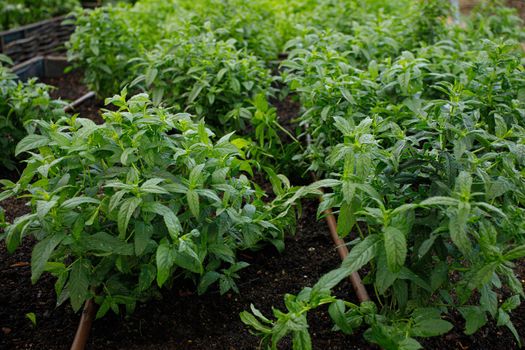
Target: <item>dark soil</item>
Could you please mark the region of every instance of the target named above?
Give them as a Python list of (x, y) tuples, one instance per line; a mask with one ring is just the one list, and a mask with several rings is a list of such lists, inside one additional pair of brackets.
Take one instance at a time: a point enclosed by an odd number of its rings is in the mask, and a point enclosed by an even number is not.
[(52, 86), (56, 88), (50, 92), (50, 96), (55, 99), (67, 100), (68, 102), (73, 101), (77, 99), (90, 91), (84, 84), (83, 82), (83, 76), (82, 72), (78, 70), (75, 70), (71, 72), (54, 78), (45, 78), (39, 79), (44, 83)]
[[(55, 99), (62, 99), (71, 102), (81, 97), (89, 92), (88, 87), (83, 82), (83, 74), (80, 70), (76, 70), (55, 78), (44, 78), (40, 80), (47, 84), (55, 87), (55, 89), (50, 92), (50, 96)], [(99, 124), (103, 123), (103, 119), (100, 114), (100, 109), (104, 107), (103, 101), (92, 97), (91, 99), (87, 100), (70, 112), (70, 113), (74, 114), (78, 113), (80, 117), (90, 119)]]
[[(138, 306), (135, 313), (127, 317), (110, 314), (105, 318), (94, 323), (88, 349), (97, 350), (128, 349), (132, 350), (175, 349), (256, 349), (259, 341), (241, 322), (238, 315), (242, 310), (248, 310), (251, 302), (266, 315), (271, 315), (271, 306), (283, 308), (283, 296), (287, 293), (297, 293), (304, 286), (311, 286), (325, 273), (339, 264), (338, 257), (333, 247), (325, 224), (315, 220), (316, 201), (307, 202), (295, 236), (287, 238), (285, 251), (281, 254), (269, 247), (257, 252), (243, 252), (240, 257), (252, 265), (242, 271), (239, 285), (240, 293), (220, 296), (217, 290), (211, 290), (207, 295), (199, 296), (192, 292), (194, 288), (190, 283), (183, 281), (171, 290), (162, 291), (162, 300), (154, 300)], [(13, 255), (7, 254), (4, 243), (0, 243), (0, 349), (68, 349), (80, 317), (73, 314), (68, 304), (57, 308), (52, 278), (46, 274), (36, 285), (31, 285), (29, 261), (33, 242), (25, 239), (23, 246)], [(442, 337), (429, 339), (423, 343), (429, 349), (518, 349), (511, 334), (506, 328), (496, 328), (492, 322), (474, 336), (466, 336), (461, 332), (462, 322), (460, 317), (452, 319), (457, 326), (456, 331)], [(315, 349), (378, 349), (364, 342), (361, 333), (350, 336), (331, 331), (331, 324), (325, 308), (309, 315), (310, 330)], [(3, 204), (10, 220), (28, 211), (21, 200), (10, 200)], [(513, 315), (515, 326), (523, 337), (525, 329), (525, 307), (521, 306)], [(353, 300), (352, 289), (347, 281), (337, 288), (336, 294), (349, 300)], [(38, 323), (34, 327), (25, 314), (34, 312)], [(521, 278), (525, 275), (525, 264), (519, 267)], [(291, 345), (285, 341), (281, 349), (291, 349)]]

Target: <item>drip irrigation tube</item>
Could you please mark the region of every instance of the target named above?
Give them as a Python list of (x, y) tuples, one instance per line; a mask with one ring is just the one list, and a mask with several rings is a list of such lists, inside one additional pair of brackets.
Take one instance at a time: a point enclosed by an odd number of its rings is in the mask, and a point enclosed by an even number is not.
[[(337, 232), (337, 224), (334, 216), (331, 210), (329, 209), (324, 212), (326, 221), (330, 231), (330, 235), (336, 247), (338, 253), (342, 261), (347, 257), (349, 252), (344, 240), (340, 238)], [(350, 280), (357, 297), (360, 302), (369, 301), (370, 299), (367, 291), (362, 281), (358, 272), (355, 272), (350, 275)]]
[[(329, 228), (331, 238), (335, 245), (338, 253), (342, 261), (347, 257), (349, 252), (344, 240), (340, 238), (337, 232), (337, 223), (334, 215), (331, 209), (327, 209), (322, 213), (325, 215), (325, 219)], [(356, 271), (349, 276), (350, 280), (357, 297), (360, 302), (369, 301), (370, 299), (369, 295), (362, 281), (358, 272)], [(311, 146), (311, 135), (307, 133), (307, 144)], [(312, 179), (316, 180), (316, 175), (312, 172)], [(322, 196), (320, 196), (318, 200), (322, 201)]]
[(64, 112), (67, 112), (73, 110), (80, 105), (85, 102), (85, 101), (95, 97), (95, 93), (93, 92), (89, 92), (64, 107)]
[(85, 304), (76, 334), (71, 347), (70, 350), (84, 350), (86, 345), (95, 315), (95, 305), (92, 299), (89, 299)]
[[(95, 311), (96, 307), (92, 299), (90, 299), (85, 302), (84, 306), (77, 330), (72, 344), (70, 350), (84, 350), (88, 340), (94, 318), (95, 318)], [(73, 110), (81, 104), (87, 100), (95, 97), (95, 92), (89, 92), (64, 107), (64, 112), (67, 112)]]

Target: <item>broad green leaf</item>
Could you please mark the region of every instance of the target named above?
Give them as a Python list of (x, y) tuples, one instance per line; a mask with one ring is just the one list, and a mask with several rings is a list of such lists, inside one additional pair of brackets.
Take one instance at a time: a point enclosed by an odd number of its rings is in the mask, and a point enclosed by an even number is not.
[(90, 268), (88, 262), (83, 260), (84, 259), (79, 259), (72, 264), (68, 283), (67, 288), (73, 309), (75, 312), (79, 310), (90, 295), (89, 290), (89, 277), (90, 273), (89, 268)]
[(46, 146), (49, 144), (49, 138), (45, 136), (41, 135), (34, 134), (30, 134), (21, 140), (17, 145), (15, 151), (15, 156), (17, 156), (21, 153), (38, 148)]
[(345, 313), (345, 303), (341, 300), (337, 300), (329, 306), (328, 312), (331, 318), (337, 326), (343, 333), (348, 334), (353, 334), (353, 329), (350, 324), (348, 324)]
[(195, 188), (199, 182), (202, 176), (202, 172), (205, 166), (205, 164), (200, 164), (196, 166), (191, 170), (189, 178), (190, 188)]
[(135, 255), (139, 256), (142, 255), (150, 240), (153, 233), (153, 227), (141, 221), (137, 221), (135, 224), (134, 245)]
[(129, 222), (134, 212), (141, 203), (143, 199), (136, 197), (131, 197), (124, 200), (120, 208), (118, 215), (118, 222), (119, 238), (125, 238)]
[(512, 260), (519, 259), (525, 257), (525, 245), (521, 245), (509, 251), (504, 255), (504, 259), (507, 260)]
[(419, 322), (415, 323), (411, 330), (411, 335), (418, 337), (429, 337), (438, 336), (446, 333), (450, 331), (454, 326), (449, 322), (441, 319), (426, 319)]
[(89, 203), (94, 204), (99, 204), (100, 202), (99, 200), (94, 198), (88, 197), (75, 197), (67, 200), (63, 202), (60, 206), (61, 208), (66, 209), (73, 209), (83, 204)]
[(456, 212), (452, 214), (449, 219), (449, 229), (451, 238), (454, 243), (459, 249), (462, 253), (467, 254), (472, 250), (472, 244), (468, 236), (467, 224), (469, 219), (470, 213), (470, 204), (461, 202)]
[(142, 206), (142, 210), (149, 212), (155, 213), (163, 217), (165, 223), (167, 228), (170, 235), (174, 240), (178, 238), (182, 230), (182, 227), (178, 218), (175, 212), (169, 208), (157, 202), (147, 202)]
[(244, 311), (240, 313), (240, 315), (241, 321), (245, 324), (260, 332), (265, 334), (269, 334), (273, 331), (268, 327), (264, 325), (258, 320), (252, 314), (247, 311)]
[(491, 262), (473, 271), (469, 278), (468, 283), (469, 289), (473, 290), (480, 287), (484, 285), (490, 281), (496, 269), (500, 262), (495, 262)]
[(117, 255), (126, 255), (128, 256), (133, 255), (134, 252), (133, 245), (122, 240), (117, 237), (112, 235), (105, 232), (98, 232), (98, 233), (84, 237), (84, 241), (85, 247), (88, 249), (96, 252), (109, 253)]
[(353, 248), (343, 262), (341, 267), (330, 272), (321, 277), (317, 283), (313, 286), (312, 293), (313, 296), (320, 293), (326, 293), (352, 273), (357, 271), (375, 257), (378, 245), (382, 242), (378, 235), (371, 235), (367, 237)]
[(386, 349), (390, 349), (394, 350), (399, 348), (397, 343), (394, 339), (392, 335), (392, 327), (389, 327), (378, 322), (376, 322), (371, 325), (371, 328), (367, 329), (363, 335), (366, 340), (372, 343), (378, 344), (381, 348)]
[(352, 104), (355, 104), (355, 100), (353, 96), (352, 95), (349, 90), (343, 87), (340, 89), (343, 96), (346, 100)]
[(294, 331), (293, 334), (293, 350), (310, 350), (312, 349), (311, 338), (307, 328), (305, 328), (298, 331)]
[(135, 152), (138, 150), (135, 148), (127, 148), (122, 152), (120, 160), (121, 162), (124, 166), (129, 165), (128, 162), (129, 157)]
[(474, 334), (477, 330), (485, 325), (487, 321), (486, 313), (481, 307), (477, 306), (465, 306), (457, 308), (465, 320), (466, 324), (465, 325), (465, 334), (469, 335)]
[(37, 201), (36, 202), (36, 213), (40, 220), (44, 220), (45, 216), (49, 213), (50, 210), (56, 206), (57, 202), (57, 200), (44, 201), (45, 200), (39, 200)]
[(121, 190), (112, 195), (110, 199), (108, 208), (110, 212), (117, 208), (121, 201), (123, 197), (127, 192), (128, 194), (128, 190)]
[(386, 254), (386, 258), (388, 267), (391, 272), (398, 272), (401, 268), (404, 265), (407, 253), (407, 245), (405, 235), (398, 229), (391, 226), (387, 227), (383, 230), (384, 244)]
[(173, 249), (169, 244), (167, 240), (163, 239), (157, 248), (156, 254), (157, 282), (158, 286), (162, 287), (169, 277), (171, 273), (171, 270), (174, 264)]
[(150, 86), (153, 82), (157, 76), (158, 72), (159, 71), (155, 68), (151, 68), (151, 67), (147, 69), (145, 76), (145, 82), (147, 86)]
[(173, 260), (175, 264), (185, 269), (201, 275), (203, 269), (202, 264), (196, 252), (192, 250), (190, 251), (187, 250), (181, 253), (179, 250), (173, 250)]
[(431, 197), (421, 202), (420, 205), (425, 206), (433, 206), (437, 205), (452, 206), (458, 206), (459, 202), (457, 199), (449, 197), (443, 197), (437, 196), (435, 197)]
[(37, 243), (34, 247), (32, 252), (31, 265), (31, 280), (33, 284), (38, 280), (45, 268), (47, 262), (51, 255), (55, 249), (66, 236), (63, 234), (56, 234), (48, 237)]
[(443, 261), (439, 261), (435, 266), (430, 275), (431, 279), (430, 282), (432, 291), (435, 291), (448, 281), (448, 277), (449, 265), (447, 262)]
[(508, 298), (505, 301), (501, 306), (501, 309), (507, 312), (509, 312), (517, 308), (521, 304), (521, 300), (519, 295), (515, 295)]
[(189, 94), (188, 97), (187, 103), (189, 104), (193, 103), (201, 92), (204, 87), (204, 85), (198, 83), (194, 85), (193, 88)]
[(384, 294), (388, 288), (390, 288), (398, 277), (399, 273), (391, 272), (387, 265), (386, 254), (384, 249), (378, 249), (378, 253), (376, 267), (375, 284), (380, 294)]
[(141, 266), (140, 270), (138, 286), (138, 290), (142, 292), (148, 290), (155, 279), (156, 273), (156, 267), (150, 264), (146, 264)]
[(465, 197), (469, 197), (472, 185), (472, 176), (468, 173), (462, 170), (456, 179), (456, 191), (460, 193)]
[(8, 252), (13, 253), (18, 246), (19, 246), (30, 223), (37, 218), (37, 214), (27, 214), (16, 218), (13, 223), (6, 228), (5, 239), (8, 251)]
[(221, 275), (218, 272), (214, 271), (207, 271), (209, 272), (205, 273), (203, 277), (202, 277), (198, 286), (198, 294), (200, 295), (206, 292), (210, 285), (214, 283), (219, 279)]
[(427, 254), (427, 253), (431, 248), (434, 244), (435, 241), (437, 237), (436, 235), (431, 235), (429, 238), (424, 241), (423, 242), (420, 246), (418, 253), (419, 257), (422, 257)]
[(160, 183), (164, 181), (164, 179), (158, 178), (154, 178), (146, 181), (142, 184), (140, 188), (141, 192), (147, 193), (158, 194), (168, 194), (169, 192), (164, 188), (158, 185)]
[(492, 317), (496, 317), (496, 315), (498, 308), (498, 299), (497, 294), (493, 291), (492, 290), (489, 285), (485, 285), (480, 288), (480, 293), (481, 295), (480, 300), (480, 304), (483, 309), (490, 313)]
[(338, 216), (337, 225), (337, 232), (339, 236), (343, 238), (347, 236), (350, 232), (356, 222), (356, 219), (354, 213), (354, 209), (352, 204), (347, 204), (347, 202), (343, 202), (340, 209)]
[(398, 350), (416, 350), (423, 349), (423, 347), (419, 342), (412, 338), (406, 338), (400, 342)]
[(198, 218), (200, 213), (199, 197), (198, 193), (194, 190), (189, 189), (187, 193), (187, 199), (190, 210), (194, 217)]

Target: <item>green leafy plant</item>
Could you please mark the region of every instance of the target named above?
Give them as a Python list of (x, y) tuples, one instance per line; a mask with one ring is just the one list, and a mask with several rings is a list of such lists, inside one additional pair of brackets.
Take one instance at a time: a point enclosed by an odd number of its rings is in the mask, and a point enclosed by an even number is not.
[(218, 41), (213, 33), (207, 33), (184, 40), (178, 39), (171, 41), (164, 42), (145, 57), (133, 60), (137, 78), (131, 82), (130, 87), (138, 87), (142, 90), (151, 92), (155, 103), (164, 102), (178, 110), (183, 110), (202, 116), (206, 116), (206, 121), (214, 126), (226, 125), (230, 128), (245, 128), (245, 120), (250, 117), (249, 108), (249, 99), (259, 94), (266, 96), (271, 94), (271, 88), (272, 78), (269, 71), (257, 58), (235, 48), (233, 41)]
[(36, 2), (29, 0), (5, 0), (0, 3), (0, 30), (5, 30), (51, 18), (57, 16), (66, 14), (72, 11), (81, 5), (78, 0), (41, 0)]
[(36, 314), (32, 312), (30, 312), (25, 315), (28, 320), (30, 321), (34, 328), (37, 324), (37, 321)]
[(87, 85), (102, 98), (118, 93), (121, 88), (121, 82), (132, 74), (129, 59), (139, 56), (145, 51), (152, 48), (156, 40), (160, 39), (161, 30), (158, 23), (162, 23), (160, 17), (164, 12), (162, 8), (144, 9), (131, 11), (129, 6), (123, 5), (119, 6), (106, 6), (92, 10), (85, 10), (76, 14), (76, 19), (71, 21), (77, 26), (66, 45), (68, 49), (68, 60), (72, 63), (71, 68), (82, 68), (84, 72), (84, 79)]
[[(522, 213), (524, 187), (522, 150), (524, 135), (523, 111), (524, 107), (523, 52), (519, 44), (504, 37), (492, 39), (492, 33), (481, 40), (479, 33), (467, 26), (444, 28), (429, 40), (427, 30), (416, 30), (427, 43), (394, 54), (388, 47), (367, 58), (356, 55), (347, 45), (349, 37), (339, 33), (314, 31), (290, 44), (295, 48), (285, 66), (285, 79), (303, 102), (302, 124), (313, 140), (303, 155), (310, 169), (327, 177), (316, 185), (330, 188), (319, 207), (319, 216), (328, 208), (337, 214), (338, 235), (352, 238), (350, 254), (341, 267), (324, 276), (311, 288), (305, 288), (297, 296), (287, 295), (285, 299), (286, 312), (274, 309), (274, 320), (268, 319), (256, 309), (241, 314), (242, 320), (264, 339), (267, 348), (275, 350), (284, 336), (291, 334), (295, 349), (311, 349), (311, 344), (306, 315), (309, 310), (327, 304), (336, 329), (351, 335), (358, 327), (367, 326), (364, 338), (386, 349), (422, 349), (417, 339), (447, 333), (454, 325), (443, 319), (448, 313), (457, 312), (465, 319), (465, 334), (473, 334), (492, 317), (498, 326), (506, 326), (514, 335), (519, 345), (521, 341), (509, 314), (519, 306), (525, 295), (521, 282), (515, 276), (514, 261), (525, 256)], [(374, 301), (358, 305), (332, 297), (330, 292), (340, 281), (365, 266), (369, 266), (364, 281), (374, 293)]]
[(2, 149), (0, 156), (0, 166), (10, 170), (15, 170), (16, 164), (14, 157), (15, 149), (15, 145), (28, 134), (34, 133), (37, 120), (55, 120), (66, 114), (61, 110), (64, 106), (64, 102), (53, 100), (49, 95), (50, 87), (44, 84), (40, 83), (35, 79), (31, 79), (26, 82), (19, 82), (17, 77), (8, 67), (1, 65), (2, 61), (10, 65), (10, 60), (6, 57), (0, 55), (0, 146)]
[(194, 121), (189, 114), (173, 114), (165, 109), (153, 107), (147, 95), (139, 94), (126, 101), (126, 92), (107, 101), (118, 107), (117, 111), (104, 113), (105, 124), (97, 125), (89, 120), (75, 117), (62, 119), (55, 123), (39, 121), (41, 133), (28, 136), (17, 145), (17, 153), (30, 153), (27, 166), (18, 182), (3, 181), (4, 189), (0, 199), (25, 192), (33, 212), (20, 217), (6, 227), (5, 238), (8, 249), (14, 251), (24, 236), (33, 235), (38, 241), (32, 253), (32, 282), (37, 280), (46, 270), (58, 278), (55, 286), (59, 303), (70, 300), (74, 310), (78, 310), (86, 299), (94, 298), (100, 306), (97, 316), (102, 317), (109, 309), (119, 313), (119, 304), (132, 311), (137, 301), (150, 297), (160, 287), (171, 284), (177, 276), (185, 276), (197, 282), (199, 292), (204, 292), (212, 283), (219, 281), (221, 294), (236, 287), (237, 272), (248, 265), (236, 259), (236, 251), (243, 249), (256, 249), (267, 240), (282, 250), (285, 229), (294, 225), (295, 214), (288, 202), (289, 185), (280, 178), (275, 199), (270, 202), (263, 201), (264, 193), (244, 175), (242, 169), (250, 168), (250, 162), (238, 157), (238, 149), (229, 141), (231, 133), (214, 142), (213, 135), (203, 122)]

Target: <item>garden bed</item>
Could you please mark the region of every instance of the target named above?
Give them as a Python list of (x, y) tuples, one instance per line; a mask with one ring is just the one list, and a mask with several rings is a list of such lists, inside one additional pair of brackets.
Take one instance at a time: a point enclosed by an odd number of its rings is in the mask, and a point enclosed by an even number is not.
[[(117, 316), (112, 314), (94, 323), (87, 349), (93, 350), (102, 349), (108, 350), (199, 349), (256, 349), (260, 340), (251, 335), (238, 316), (241, 311), (249, 309), (252, 302), (265, 314), (271, 314), (271, 307), (284, 308), (283, 297), (286, 293), (297, 293), (305, 286), (315, 284), (322, 275), (339, 265), (340, 261), (332, 244), (327, 227), (323, 220), (316, 220), (317, 201), (306, 201), (296, 235), (286, 239), (286, 250), (280, 255), (272, 246), (256, 252), (242, 252), (240, 257), (251, 265), (240, 272), (239, 294), (231, 293), (221, 297), (216, 287), (203, 296), (196, 295), (194, 284), (181, 280), (170, 290), (163, 290), (161, 299), (138, 305), (136, 311), (130, 316)], [(31, 250), (34, 242), (26, 239), (23, 246), (13, 255), (7, 253), (4, 241), (0, 243), (0, 349), (47, 349), (51, 350), (68, 349), (76, 330), (78, 315), (74, 314), (68, 304), (57, 307), (52, 276), (46, 275), (35, 286), (30, 283), (31, 270), (27, 264), (31, 259)], [(492, 320), (474, 336), (467, 336), (462, 331), (464, 322), (460, 315), (455, 315), (454, 319), (448, 319), (456, 326), (455, 330), (443, 336), (427, 339), (423, 343), (427, 349), (519, 349), (508, 329), (496, 326)], [(309, 315), (310, 332), (313, 339), (313, 349), (380, 349), (364, 341), (361, 331), (350, 336), (330, 331), (332, 323), (325, 307)], [(76, 71), (57, 78), (43, 80), (47, 83), (56, 86), (55, 97), (64, 97), (74, 87), (82, 93), (81, 73)], [(284, 124), (288, 125), (297, 112), (297, 104), (288, 99), (288, 103), (275, 103)], [(11, 220), (28, 211), (21, 200), (9, 200), (4, 203), (7, 219)], [(525, 336), (525, 304), (512, 313), (512, 320), (521, 336)], [(335, 295), (356, 302), (351, 284), (345, 281), (334, 291)], [(98, 114), (99, 102), (93, 100), (81, 108)], [(525, 281), (525, 262), (521, 261), (518, 271), (520, 280)], [(37, 322), (35, 327), (26, 316), (27, 313), (35, 313)], [(291, 349), (291, 342), (283, 342), (283, 349)]]
[[(89, 89), (82, 83), (83, 74), (80, 70), (75, 70), (57, 77), (44, 78), (40, 81), (57, 88), (51, 92), (51, 98), (73, 101), (89, 93)], [(78, 113), (81, 117), (90, 119), (99, 124), (103, 122), (103, 120), (100, 114), (100, 109), (104, 107), (103, 101), (95, 98), (89, 98), (71, 111), (69, 113)]]
[[(170, 291), (162, 292), (162, 299), (138, 305), (136, 312), (128, 317), (110, 316), (95, 322), (87, 349), (128, 349), (132, 350), (163, 349), (256, 349), (259, 342), (258, 338), (250, 335), (238, 317), (238, 313), (249, 308), (250, 303), (255, 303), (265, 313), (271, 313), (271, 306), (282, 307), (284, 293), (296, 293), (305, 285), (312, 285), (324, 274), (340, 263), (331, 242), (326, 224), (315, 219), (316, 201), (306, 202), (304, 215), (300, 222), (296, 236), (286, 239), (286, 249), (281, 255), (270, 247), (258, 252), (244, 252), (241, 257), (252, 265), (241, 272), (240, 294), (231, 293), (221, 297), (216, 289), (200, 297), (193, 293), (194, 288), (191, 284), (181, 281)], [(6, 253), (4, 242), (0, 243), (0, 329), (0, 349), (67, 349), (74, 334), (78, 318), (66, 304), (55, 308), (56, 298), (51, 277), (47, 276), (33, 286), (30, 282), (30, 266), (10, 266), (30, 261), (32, 241), (27, 240), (24, 246), (13, 255)], [(425, 341), (424, 346), (429, 349), (518, 349), (510, 332), (505, 328), (497, 327), (491, 322), (474, 336), (465, 336), (461, 330), (463, 322), (459, 316), (453, 321), (457, 327), (455, 332)], [(331, 322), (325, 309), (311, 314), (309, 318), (314, 349), (378, 349), (364, 341), (361, 334), (350, 336), (330, 331)], [(513, 321), (521, 335), (525, 337), (525, 306), (521, 305), (513, 314)], [(7, 214), (12, 218), (28, 210), (19, 201), (10, 201), (6, 208)], [(352, 287), (346, 281), (336, 291), (337, 295), (353, 299)], [(36, 313), (37, 327), (33, 326), (25, 315), (31, 312)], [(525, 265), (522, 261), (520, 279), (525, 278)], [(291, 349), (291, 345), (287, 342), (282, 349)]]
[(30, 59), (38, 55), (45, 55), (64, 51), (64, 44), (74, 30), (74, 26), (69, 24), (62, 24), (66, 17), (62, 16), (2, 32), (0, 32), (0, 52), (9, 56), (16, 63), (20, 63)]
[[(523, 56), (518, 43), (513, 47), (496, 40), (480, 45), (483, 34), (475, 31), (461, 40), (450, 35), (452, 55), (443, 54), (439, 43), (450, 37), (444, 22), (430, 20), (442, 13), (418, 2), (406, 20), (377, 33), (375, 42), (367, 35), (316, 32), (293, 43), (282, 76), (284, 85), (279, 86), (256, 58), (242, 57), (232, 43), (202, 36), (212, 46), (197, 47), (192, 39), (186, 51), (135, 59), (137, 71), (127, 72), (127, 58), (109, 68), (98, 53), (114, 58), (122, 50), (102, 45), (87, 31), (82, 41), (95, 65), (76, 65), (90, 74), (94, 68), (108, 89), (97, 94), (111, 97), (121, 85), (151, 94), (154, 101), (172, 109), (151, 108), (146, 96), (115, 95), (111, 101), (126, 114), (106, 113), (107, 124), (99, 128), (85, 121), (65, 123), (64, 103), (55, 101), (58, 123), (41, 123), (42, 134), (25, 137), (12, 155), (30, 152), (27, 176), (40, 179), (25, 189), (31, 204), (13, 198), (1, 203), (9, 223), (31, 208), (35, 214), (8, 225), (7, 245), (21, 247), (11, 256), (0, 241), (0, 349), (67, 349), (74, 336), (82, 305), (99, 304), (101, 319), (94, 322), (87, 349), (269, 349), (260, 340), (273, 334), (274, 349), (320, 349), (378, 349), (377, 344), (386, 349), (516, 349), (525, 331), (525, 306), (520, 304), (525, 278), (525, 247), (520, 223), (523, 216), (522, 136), (522, 89)], [(51, 97), (70, 101), (85, 96), (73, 112), (101, 123), (100, 110), (106, 108), (82, 83), (82, 70), (42, 78), (44, 82), (56, 87)], [(219, 168), (215, 150), (225, 158), (256, 145), (250, 157), (266, 166), (272, 185), (258, 172), (253, 181), (268, 193), (268, 197), (241, 195), (230, 204), (230, 188), (241, 184), (245, 194), (257, 185), (244, 186), (244, 175), (253, 169), (242, 159), (231, 159), (235, 167)], [(335, 213), (338, 221), (331, 224), (332, 235), (353, 239), (351, 253), (341, 266), (324, 220), (317, 220), (316, 211)], [(270, 244), (258, 251), (245, 251), (263, 241), (251, 242), (249, 234), (274, 223), (267, 218), (276, 219), (272, 241), (277, 247), (285, 236), (286, 249), (280, 254)], [(233, 130), (251, 140), (210, 141), (204, 124), (194, 124), (187, 115), (170, 115), (184, 109), (213, 124), (218, 137)], [(407, 32), (420, 39), (399, 43), (416, 53), (398, 56), (379, 42), (388, 32), (404, 38)], [(292, 220), (290, 204), (324, 188), (321, 207), (315, 198), (305, 200), (295, 236), (286, 236)], [(379, 46), (378, 61), (351, 55), (344, 47), (353, 40)], [(355, 294), (346, 276), (360, 273), (370, 293)], [(177, 58), (199, 51), (198, 60), (173, 73)], [(249, 74), (220, 65), (229, 60), (250, 63)], [(210, 73), (194, 76), (208, 61), (210, 47), (218, 49)], [(49, 265), (60, 278), (57, 285), (47, 273), (34, 285), (29, 284)], [(182, 274), (200, 280), (199, 291), (212, 285), (205, 295), (197, 295), (195, 284), (181, 278)], [(501, 89), (491, 72), (495, 69), (509, 81), (509, 88)], [(165, 116), (179, 118), (180, 126), (165, 131)], [(204, 150), (205, 163), (190, 151), (184, 163), (181, 150)], [(288, 187), (288, 180), (276, 176), (284, 167), (291, 183), (306, 185), (300, 189)], [(272, 99), (271, 82), (287, 98), (281, 102)], [(3, 198), (23, 193), (7, 182)], [(468, 78), (464, 87), (450, 84), (456, 75)], [(107, 74), (119, 70), (132, 80), (127, 82)], [(69, 299), (75, 312), (67, 305), (56, 307), (57, 299)], [(299, 113), (299, 100), (303, 109), (300, 128), (293, 120)], [(247, 126), (235, 118), (224, 124), (223, 116), (249, 119)], [(301, 141), (287, 147), (271, 147), (295, 140), (293, 134)], [(111, 313), (125, 308), (133, 309), (129, 316)], [(28, 227), (34, 238), (18, 239)], [(124, 24), (119, 38), (131, 38)], [(311, 184), (309, 171), (322, 180)], [(248, 324), (260, 333), (250, 337)], [(483, 138), (469, 139), (470, 131)], [(251, 48), (263, 57), (267, 51)], [(189, 76), (197, 82), (177, 80)], [(232, 218), (238, 212), (245, 222)], [(303, 147), (291, 157), (285, 154)], [(163, 177), (163, 169), (174, 178)], [(371, 327), (364, 334), (363, 323)]]

